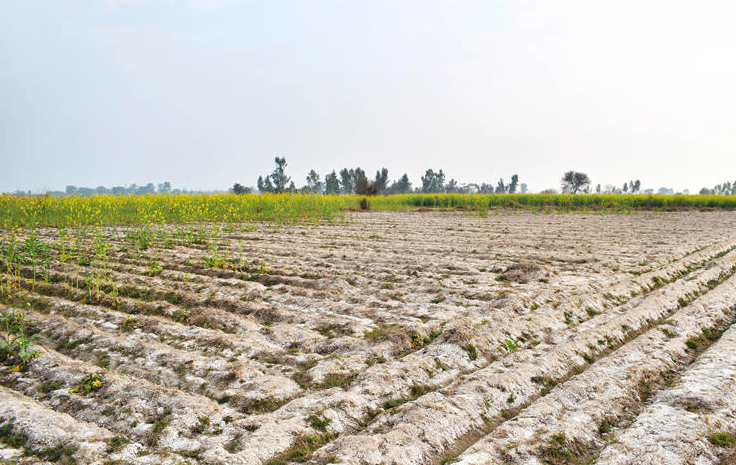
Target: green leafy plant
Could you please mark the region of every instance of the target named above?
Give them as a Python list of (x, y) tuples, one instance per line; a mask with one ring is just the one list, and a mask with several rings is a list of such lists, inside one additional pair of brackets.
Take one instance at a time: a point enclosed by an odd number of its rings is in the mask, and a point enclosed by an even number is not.
[(92, 373), (85, 376), (82, 381), (77, 387), (69, 389), (68, 393), (78, 393), (84, 395), (88, 394), (101, 388), (104, 375), (101, 373)]
[(511, 354), (516, 351), (519, 347), (519, 343), (520, 342), (509, 339), (505, 339), (504, 343), (502, 343), (502, 349), (503, 349), (509, 354)]
[(41, 351), (32, 349), (32, 342), (39, 336), (38, 334), (26, 335), (26, 316), (24, 312), (20, 310), (4, 310), (0, 315), (0, 320), (4, 329), (3, 333), (0, 336), (0, 361), (7, 366), (14, 366), (13, 370), (17, 371), (24, 367), (30, 360), (41, 354)]

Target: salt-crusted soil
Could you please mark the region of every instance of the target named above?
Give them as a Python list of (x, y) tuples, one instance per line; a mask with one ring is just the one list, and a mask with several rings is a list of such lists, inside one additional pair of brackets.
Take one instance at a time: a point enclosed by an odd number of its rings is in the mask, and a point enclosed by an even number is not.
[[(17, 263), (3, 256), (3, 310), (25, 308), (41, 354), (19, 371), (0, 367), (0, 457), (17, 463), (176, 464), (278, 464), (296, 462), (387, 465), (455, 463), (470, 464), (715, 464), (736, 462), (736, 449), (712, 438), (736, 434), (736, 335), (730, 327), (736, 318), (736, 214), (729, 212), (640, 213), (634, 215), (498, 213), (483, 217), (462, 213), (353, 213), (346, 223), (311, 225), (172, 225), (141, 234), (141, 228), (104, 228), (81, 231), (41, 230), (38, 238), (48, 244), (51, 258), (47, 264)], [(12, 231), (0, 232), (3, 248), (12, 243)], [(95, 378), (100, 387), (75, 390)]]

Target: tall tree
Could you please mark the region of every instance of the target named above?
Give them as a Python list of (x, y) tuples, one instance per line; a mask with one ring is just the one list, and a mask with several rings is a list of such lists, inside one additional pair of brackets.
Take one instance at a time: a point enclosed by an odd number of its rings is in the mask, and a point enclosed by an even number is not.
[(575, 194), (582, 190), (590, 184), (590, 180), (587, 174), (581, 172), (569, 171), (564, 173), (563, 177), (561, 181), (563, 192), (569, 192)]
[(322, 194), (324, 188), (323, 184), (320, 179), (320, 176), (313, 168), (309, 173), (306, 179), (307, 183), (306, 190), (310, 193), (318, 194)]
[(412, 186), (407, 174), (405, 173), (399, 180), (394, 183), (395, 188), (398, 193), (408, 193), (412, 191)]
[(291, 178), (286, 175), (285, 170), (286, 165), (286, 161), (284, 157), (276, 157), (275, 162), (277, 166), (274, 170), (270, 176), (276, 193), (281, 193), (286, 192), (289, 188), (286, 186), (290, 183)]
[(326, 176), (325, 179), (325, 193), (328, 195), (340, 194), (340, 184), (336, 173), (334, 170)]
[(518, 174), (514, 174), (511, 178), (511, 182), (508, 186), (508, 192), (512, 194), (516, 192), (518, 184)]
[(350, 194), (354, 192), (354, 170), (348, 170), (347, 168), (343, 168), (340, 172), (340, 179), (341, 189), (343, 194)]
[(251, 189), (242, 185), (238, 183), (235, 183), (231, 191), (235, 194), (246, 194), (251, 192)]
[(441, 169), (437, 172), (429, 168), (422, 177), (422, 192), (429, 193), (436, 193), (443, 192), (444, 188), (445, 174)]
[(285, 167), (287, 166), (285, 158), (275, 157), (276, 167), (273, 172), (264, 179), (261, 175), (259, 177), (257, 182), (259, 191), (263, 193), (264, 192), (283, 193), (292, 190), (289, 184), (291, 178), (285, 174)]
[(362, 168), (358, 167), (357, 167), (353, 170), (353, 181), (354, 185), (357, 185), (357, 182), (363, 180), (367, 181), (368, 179), (365, 172)]
[(258, 176), (257, 185), (259, 192), (264, 193), (270, 193), (275, 191), (273, 184), (272, 184), (270, 176), (266, 176), (265, 180), (262, 176)]
[(382, 191), (386, 189), (388, 185), (388, 169), (384, 167), (381, 170), (376, 172), (376, 181), (378, 181), (380, 188)]

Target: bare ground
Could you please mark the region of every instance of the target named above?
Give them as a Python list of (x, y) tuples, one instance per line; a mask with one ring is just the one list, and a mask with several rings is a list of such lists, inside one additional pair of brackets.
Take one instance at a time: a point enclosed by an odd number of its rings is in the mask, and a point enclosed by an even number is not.
[[(168, 233), (143, 250), (128, 228), (108, 228), (82, 236), (71, 254), (58, 230), (43, 230), (40, 238), (51, 245), (53, 258), (44, 274), (26, 264), (3, 278), (13, 286), (2, 308), (25, 307), (40, 338), (36, 342), (43, 352), (18, 373), (0, 368), (0, 426), (4, 426), (0, 457), (20, 463), (177, 464), (276, 464), (296, 462), (355, 464), (571, 464), (575, 463), (718, 464), (733, 460), (734, 448), (712, 438), (736, 434), (736, 339), (731, 325), (736, 317), (736, 214), (729, 212), (638, 213), (633, 215), (513, 213), (482, 217), (460, 213), (353, 213), (346, 224), (282, 226), (222, 226), (218, 235), (195, 236), (190, 225), (167, 227)], [(107, 253), (82, 260), (102, 242), (109, 244)], [(100, 387), (82, 388), (96, 378)]]

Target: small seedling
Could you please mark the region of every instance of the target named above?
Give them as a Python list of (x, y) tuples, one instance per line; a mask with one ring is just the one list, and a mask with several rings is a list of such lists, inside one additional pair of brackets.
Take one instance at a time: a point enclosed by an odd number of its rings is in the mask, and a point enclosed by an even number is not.
[(504, 343), (502, 345), (502, 349), (506, 351), (509, 355), (516, 351), (519, 347), (519, 343), (520, 342), (509, 339), (505, 339)]

